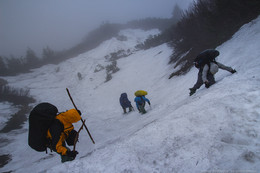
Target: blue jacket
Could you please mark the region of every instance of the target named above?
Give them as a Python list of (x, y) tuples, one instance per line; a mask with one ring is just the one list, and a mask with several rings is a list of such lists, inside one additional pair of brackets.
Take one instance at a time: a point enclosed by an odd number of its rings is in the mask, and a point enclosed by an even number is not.
[(134, 100), (136, 103), (137, 108), (141, 105), (146, 103), (144, 102), (148, 102), (149, 106), (150, 104), (149, 98), (148, 100), (145, 96), (138, 96), (140, 97), (136, 97)]
[(120, 104), (122, 107), (123, 108), (125, 108), (132, 107), (131, 102), (128, 100), (127, 95), (126, 93), (122, 93), (119, 100)]

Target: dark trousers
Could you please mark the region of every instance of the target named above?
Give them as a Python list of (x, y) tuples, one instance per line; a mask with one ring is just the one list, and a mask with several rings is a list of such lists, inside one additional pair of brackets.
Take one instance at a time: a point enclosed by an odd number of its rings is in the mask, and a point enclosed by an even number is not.
[(143, 114), (146, 113), (145, 106), (145, 102), (143, 103), (138, 105), (138, 108), (139, 112)]
[[(130, 106), (131, 107), (127, 107), (129, 108), (129, 112), (133, 111), (132, 110), (132, 107)], [(126, 111), (126, 108), (123, 108), (124, 113), (128, 113)]]

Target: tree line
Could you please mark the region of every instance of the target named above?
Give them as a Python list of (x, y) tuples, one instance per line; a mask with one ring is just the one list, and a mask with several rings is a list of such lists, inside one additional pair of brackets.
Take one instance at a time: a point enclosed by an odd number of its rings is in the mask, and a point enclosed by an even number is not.
[(16, 75), (22, 73), (28, 73), (31, 69), (40, 67), (47, 64), (57, 64), (67, 59), (74, 57), (78, 55), (94, 48), (105, 40), (110, 38), (116, 35), (120, 30), (117, 24), (104, 23), (98, 28), (94, 30), (80, 43), (67, 50), (59, 51), (55, 51), (49, 47), (43, 48), (41, 57), (38, 57), (34, 51), (30, 48), (27, 49), (25, 56), (18, 58), (11, 55), (10, 57), (4, 57), (0, 56), (0, 75), (4, 76), (11, 75)]
[(241, 26), (251, 21), (257, 17), (260, 13), (260, 0), (197, 0), (188, 11), (184, 12), (181, 20), (176, 25), (171, 27), (162, 34), (162, 38), (165, 42), (169, 42), (172, 47), (174, 48), (174, 52), (171, 57), (170, 63), (176, 63), (175, 67), (180, 66), (182, 67), (179, 70), (171, 74), (169, 78), (176, 75), (180, 75), (186, 73), (193, 65), (193, 61), (196, 56), (203, 50), (211, 48), (215, 48), (231, 38), (234, 33), (238, 31)]
[(104, 23), (98, 28), (89, 33), (81, 43), (67, 50), (57, 52), (47, 47), (43, 49), (42, 57), (37, 57), (35, 53), (32, 49), (28, 48), (24, 57), (16, 58), (12, 56), (8, 58), (0, 56), (0, 75), (14, 75), (21, 73), (28, 72), (30, 69), (39, 67), (46, 64), (56, 64), (65, 60), (76, 56), (94, 48), (104, 41), (113, 37), (116, 36), (121, 29), (132, 28), (137, 28), (146, 30), (156, 28), (160, 29), (162, 32), (157, 35), (149, 37), (145, 42), (136, 46), (136, 48), (143, 49), (147, 49), (167, 42), (174, 50), (169, 62), (170, 63), (175, 63), (175, 67), (180, 66), (179, 70), (171, 74), (169, 78), (176, 75), (184, 74), (192, 67), (194, 58), (202, 51), (209, 48), (215, 48), (232, 37), (233, 34), (244, 24), (249, 22), (257, 17), (260, 13), (260, 0), (252, 0), (248, 1), (242, 0), (196, 0), (188, 10), (182, 11), (176, 4), (172, 13), (172, 18), (167, 19), (155, 18), (150, 18), (139, 20), (131, 21), (125, 24), (118, 24)]
[[(104, 41), (113, 37), (118, 36), (119, 31), (123, 29), (127, 29), (127, 28), (148, 30), (150, 29), (157, 28), (162, 31), (170, 27), (173, 23), (177, 23), (176, 17), (171, 19), (151, 18), (130, 21), (125, 24), (120, 24), (110, 23), (106, 22), (100, 25), (99, 27), (88, 33), (86, 37), (82, 39), (83, 41), (67, 50), (59, 51), (55, 51), (48, 47), (42, 49), (42, 54), (39, 58), (34, 51), (30, 48), (26, 49), (26, 54), (22, 57), (18, 58), (13, 56), (7, 57), (0, 56), (0, 76), (15, 75), (22, 73), (28, 73), (31, 69), (40, 67), (47, 64), (57, 64), (65, 60), (76, 56), (87, 51), (92, 49), (96, 47)], [(175, 16), (177, 16), (176, 11), (180, 13), (180, 9), (177, 5), (174, 7), (175, 11)]]
[(178, 70), (169, 75), (169, 79), (177, 75), (181, 75), (187, 73), (193, 65), (193, 61), (200, 52), (206, 49), (215, 48), (231, 38), (234, 33), (238, 31), (240, 27), (256, 18), (260, 13), (260, 0), (198, 0), (192, 4), (189, 9), (183, 12), (179, 21), (163, 31), (162, 33), (149, 38), (143, 43), (137, 46), (140, 48), (147, 49), (166, 43), (174, 49), (173, 54), (171, 55), (169, 63), (175, 63), (174, 68), (178, 67)]
[(19, 58), (15, 57), (12, 55), (9, 57), (4, 57), (0, 56), (0, 75), (4, 76), (7, 75), (15, 75), (19, 73), (25, 73), (29, 71), (30, 69), (39, 67), (43, 64), (45, 64), (55, 57), (56, 55), (54, 51), (48, 47), (43, 49), (42, 56), (41, 58), (38, 57), (34, 51), (30, 48), (27, 49), (26, 54), (23, 58), (23, 56)]

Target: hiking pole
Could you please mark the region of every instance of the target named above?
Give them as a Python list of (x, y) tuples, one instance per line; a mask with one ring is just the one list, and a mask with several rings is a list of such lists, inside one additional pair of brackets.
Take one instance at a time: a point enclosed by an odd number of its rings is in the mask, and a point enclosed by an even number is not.
[(133, 109), (134, 112), (136, 110), (134, 108), (131, 104), (131, 108)]
[[(82, 121), (83, 125), (85, 128), (87, 132), (93, 143), (94, 145), (95, 143), (86, 125), (85, 124), (85, 123), (82, 119), (81, 117), (81, 123)], [(71, 101), (75, 108), (78, 112), (79, 114), (79, 111), (76, 106), (71, 96), (68, 88), (66, 88), (66, 89)]]
[[(77, 150), (76, 149), (76, 144), (78, 141), (80, 131), (83, 129), (83, 124), (82, 124), (78, 131), (74, 141), (74, 144), (73, 151)], [(85, 124), (85, 119), (84, 122)]]

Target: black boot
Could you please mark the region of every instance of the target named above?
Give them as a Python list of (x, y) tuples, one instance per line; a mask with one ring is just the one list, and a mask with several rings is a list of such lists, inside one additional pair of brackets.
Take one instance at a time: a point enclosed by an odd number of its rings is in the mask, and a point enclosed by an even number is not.
[(196, 91), (197, 90), (193, 88), (189, 88), (190, 92), (189, 94), (190, 96), (194, 94)]

